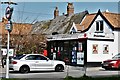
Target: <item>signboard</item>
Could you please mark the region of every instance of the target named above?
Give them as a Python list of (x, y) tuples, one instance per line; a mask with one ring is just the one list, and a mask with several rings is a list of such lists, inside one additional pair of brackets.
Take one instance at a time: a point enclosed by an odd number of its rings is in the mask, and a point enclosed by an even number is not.
[(5, 29), (8, 30), (12, 29), (11, 28), (11, 26), (8, 22), (8, 25), (7, 23)]
[(80, 65), (84, 65), (84, 52), (77, 52), (77, 64)]
[(5, 27), (5, 29), (9, 31), (10, 33), (12, 30), (12, 21), (8, 21), (8, 22)]
[[(14, 54), (14, 50), (13, 49), (9, 49), (9, 56), (13, 56)], [(7, 54), (7, 49), (2, 49), (0, 50), (4, 53), (2, 54), (5, 55)]]

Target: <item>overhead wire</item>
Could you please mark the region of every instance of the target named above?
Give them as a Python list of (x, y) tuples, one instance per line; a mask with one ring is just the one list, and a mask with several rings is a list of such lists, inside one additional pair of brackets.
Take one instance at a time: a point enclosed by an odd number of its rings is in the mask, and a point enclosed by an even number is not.
[[(49, 14), (49, 13), (41, 13), (41, 12), (30, 12), (30, 11), (25, 11), (25, 3), (23, 4), (23, 8), (22, 11), (20, 10), (19, 7), (17, 7), (18, 8), (18, 10), (14, 10), (14, 12), (16, 12), (17, 13), (18, 12), (18, 15), (17, 18), (16, 18), (17, 22), (20, 22), (21, 23), (25, 22), (26, 21), (29, 19), (30, 20), (29, 18), (29, 16), (27, 16), (24, 18), (24, 14), (30, 14), (31, 15), (31, 14), (34, 15), (32, 17), (34, 16), (34, 19), (29, 22), (33, 23), (39, 18), (39, 16), (41, 16), (41, 15), (53, 15), (53, 14)], [(2, 9), (1, 11), (4, 10)], [(14, 21), (15, 21), (15, 18)], [(36, 16), (36, 17), (35, 17)], [(24, 19), (23, 18), (24, 18)], [(31, 18), (32, 19), (32, 18)]]

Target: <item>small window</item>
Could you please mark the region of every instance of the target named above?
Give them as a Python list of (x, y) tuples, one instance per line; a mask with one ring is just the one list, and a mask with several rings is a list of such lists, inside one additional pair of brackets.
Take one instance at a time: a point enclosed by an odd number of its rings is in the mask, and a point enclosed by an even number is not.
[(103, 32), (103, 21), (96, 21), (96, 32)]
[(71, 32), (69, 33), (72, 34), (76, 33), (76, 31), (74, 27), (73, 27)]

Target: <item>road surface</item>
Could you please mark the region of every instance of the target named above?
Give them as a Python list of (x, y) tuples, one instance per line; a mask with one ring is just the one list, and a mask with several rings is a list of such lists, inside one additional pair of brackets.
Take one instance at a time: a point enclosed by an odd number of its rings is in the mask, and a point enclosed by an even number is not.
[[(12, 78), (32, 78), (47, 79), (51, 79), (49, 78), (53, 79), (57, 79), (56, 80), (60, 79), (61, 80), (67, 76), (80, 77), (84, 75), (85, 71), (82, 67), (76, 67), (66, 66), (66, 68), (64, 72), (60, 72), (48, 71), (44, 71), (32, 72), (25, 74), (20, 74), (22, 73), (10, 71), (9, 77)], [(100, 67), (89, 67), (88, 69), (87, 67), (86, 75), (89, 76), (95, 77), (104, 76), (105, 76), (120, 75), (120, 71), (116, 70), (105, 70)], [(0, 77), (5, 77), (5, 68), (3, 69), (4, 68), (0, 68), (1, 73), (0, 71)]]

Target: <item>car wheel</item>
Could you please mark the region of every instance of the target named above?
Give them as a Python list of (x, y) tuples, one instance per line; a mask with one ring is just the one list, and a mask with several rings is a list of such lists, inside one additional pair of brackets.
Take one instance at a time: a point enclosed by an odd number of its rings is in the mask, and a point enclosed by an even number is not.
[(28, 66), (23, 66), (20, 68), (20, 72), (23, 73), (28, 73), (30, 70)]
[(55, 71), (58, 72), (62, 72), (64, 69), (63, 65), (58, 65), (55, 67)]

